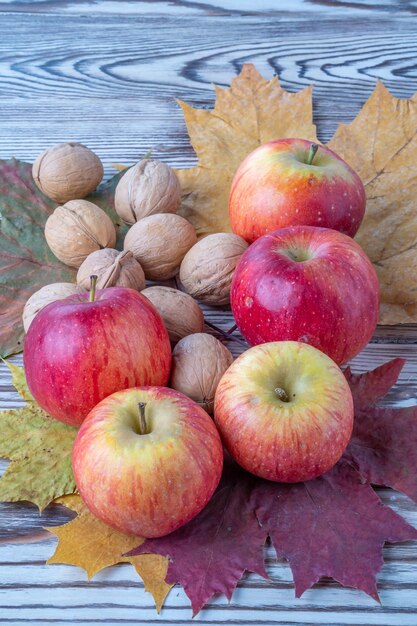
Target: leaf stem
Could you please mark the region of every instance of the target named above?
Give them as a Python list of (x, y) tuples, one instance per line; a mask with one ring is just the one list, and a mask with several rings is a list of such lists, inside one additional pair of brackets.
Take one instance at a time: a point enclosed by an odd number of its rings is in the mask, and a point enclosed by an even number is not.
[(307, 158), (306, 164), (308, 165), (312, 165), (312, 162), (319, 147), (319, 145), (314, 143), (312, 144), (311, 144)]
[(230, 334), (214, 324), (204, 319), (205, 324), (209, 327), (221, 334), (226, 339), (234, 341), (238, 343), (246, 348), (248, 348), (248, 346), (247, 342), (241, 339)]
[(98, 276), (96, 275), (91, 275), (90, 278), (90, 285), (89, 302), (94, 302), (95, 300), (96, 287)]

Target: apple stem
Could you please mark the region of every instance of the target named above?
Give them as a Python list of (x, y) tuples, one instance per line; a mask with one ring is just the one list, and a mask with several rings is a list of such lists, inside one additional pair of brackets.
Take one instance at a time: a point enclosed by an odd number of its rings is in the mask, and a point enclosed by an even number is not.
[(275, 392), (280, 400), (284, 402), (289, 402), (290, 400), (290, 399), (287, 393), (283, 388), (277, 387), (276, 389), (275, 387)]
[(96, 275), (91, 275), (90, 278), (90, 285), (89, 302), (94, 302), (95, 299), (96, 287), (98, 276)]
[(314, 143), (312, 144), (311, 144), (307, 158), (306, 164), (311, 165), (315, 155), (316, 154), (319, 147), (319, 145)]
[(139, 414), (139, 434), (143, 435), (146, 434), (147, 427), (145, 415), (145, 411), (146, 403), (142, 402), (138, 402)]

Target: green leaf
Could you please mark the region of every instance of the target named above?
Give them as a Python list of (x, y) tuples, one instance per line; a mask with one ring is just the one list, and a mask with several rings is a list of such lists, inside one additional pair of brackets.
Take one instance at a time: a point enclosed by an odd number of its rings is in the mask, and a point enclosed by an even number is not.
[[(0, 308), (2, 319), (0, 330), (0, 354), (7, 356), (22, 350), (23, 331), (22, 318), (23, 307), (30, 296), (43, 286), (56, 282), (75, 282), (76, 271), (59, 262), (48, 248), (44, 235), (44, 226), (47, 219), (57, 205), (39, 191), (33, 181), (31, 173), (31, 165), (15, 159), (5, 161), (0, 159)], [(118, 230), (118, 244), (120, 245), (126, 228), (115, 213), (113, 200), (115, 187), (122, 173), (117, 175), (105, 183), (88, 199), (97, 204), (110, 215)]]
[(25, 500), (35, 503), (41, 511), (53, 500), (62, 495), (74, 493), (76, 489), (71, 463), (72, 448), (77, 430), (52, 418), (37, 405), (32, 398), (26, 384), (23, 368), (7, 363), (12, 372), (13, 383), (22, 397), (28, 401), (25, 407), (19, 409), (0, 412), (0, 456), (12, 460), (6, 471), (0, 479), (0, 501), (18, 501)]

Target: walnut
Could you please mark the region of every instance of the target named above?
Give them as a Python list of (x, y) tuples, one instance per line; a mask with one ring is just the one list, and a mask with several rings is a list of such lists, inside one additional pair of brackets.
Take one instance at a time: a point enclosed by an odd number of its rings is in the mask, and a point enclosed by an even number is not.
[(186, 395), (195, 401), (210, 414), (213, 412), (214, 400), (216, 389), (221, 378), (233, 361), (233, 357), (229, 350), (215, 337), (206, 333), (196, 333), (188, 336), (180, 340), (173, 350), (170, 386)]
[(143, 270), (130, 251), (120, 251), (108, 248), (104, 248), (93, 252), (84, 260), (79, 269), (77, 275), (77, 284), (84, 289), (88, 290), (90, 286), (90, 279), (91, 275), (97, 275), (97, 281), (96, 285), (98, 289), (116, 286), (132, 288), (139, 291), (145, 288), (145, 276)]
[(156, 214), (144, 218), (134, 224), (129, 230), (125, 237), (124, 248), (131, 251), (144, 270), (146, 278), (152, 280), (165, 280), (171, 278), (177, 274), (182, 260), (189, 249), (196, 243), (197, 239), (194, 228), (187, 220), (175, 214)]
[(203, 314), (197, 302), (189, 295), (174, 288), (162, 286), (153, 286), (147, 288), (142, 291), (142, 295), (146, 296), (159, 312), (166, 326), (171, 341), (175, 343), (184, 337), (191, 334), (203, 331), (204, 321)]
[(91, 202), (84, 200), (72, 200), (61, 206), (57, 207), (47, 220), (45, 227), (45, 236), (50, 249), (59, 260), (72, 267), (79, 267), (91, 252), (108, 247), (113, 248), (116, 242), (116, 233), (115, 228), (111, 220), (103, 210)]
[(27, 333), (31, 323), (37, 314), (45, 307), (49, 304), (58, 300), (63, 299), (71, 295), (81, 292), (81, 289), (75, 284), (62, 282), (64, 283), (54, 283), (43, 287), (30, 296), (25, 305), (23, 313), (23, 324), (25, 332)]
[(185, 291), (197, 299), (207, 304), (214, 305), (225, 305), (230, 303), (230, 286), (235, 268), (241, 256), (248, 246), (247, 242), (237, 235), (230, 233), (218, 233), (207, 236), (194, 245), (185, 256), (181, 264), (180, 273), (180, 279)]
[(181, 188), (175, 172), (166, 164), (156, 160), (144, 159), (126, 171), (120, 180), (115, 190), (115, 208), (120, 217), (128, 224), (133, 224), (137, 221), (149, 215), (163, 213), (175, 213), (180, 203), (181, 195)]
[(64, 203), (70, 200), (83, 198), (95, 190), (103, 177), (103, 166), (98, 156), (85, 146), (79, 143), (69, 142), (53, 146), (38, 156), (33, 165), (32, 170), (33, 179), (40, 190), (48, 197), (60, 203)]

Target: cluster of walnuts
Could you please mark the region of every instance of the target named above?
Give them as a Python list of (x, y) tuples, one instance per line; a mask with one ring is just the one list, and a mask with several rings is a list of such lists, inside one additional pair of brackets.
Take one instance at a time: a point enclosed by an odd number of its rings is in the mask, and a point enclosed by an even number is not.
[[(36, 314), (50, 302), (90, 289), (90, 276), (97, 275), (97, 288), (121, 286), (138, 290), (153, 303), (163, 319), (174, 347), (171, 386), (198, 401), (210, 413), (218, 380), (232, 361), (232, 355), (216, 338), (203, 332), (204, 320), (202, 311), (196, 300), (214, 306), (229, 304), (231, 282), (234, 270), (248, 244), (237, 235), (226, 233), (212, 234), (198, 241), (193, 225), (176, 213), (181, 201), (181, 188), (175, 172), (164, 163), (146, 158), (127, 170), (120, 179), (115, 192), (115, 209), (122, 220), (130, 227), (125, 237), (122, 251), (116, 250), (116, 229), (111, 219), (100, 207), (84, 198), (95, 190), (103, 176), (103, 167), (99, 157), (81, 143), (63, 143), (48, 149), (37, 158), (33, 166), (33, 178), (40, 190), (59, 204), (47, 220), (45, 227), (46, 240), (54, 255), (65, 264), (78, 269), (76, 283), (57, 283), (46, 286), (31, 296), (25, 307), (23, 319), (26, 332)], [(145, 280), (162, 282), (175, 277), (182, 290), (160, 285), (146, 286)]]

